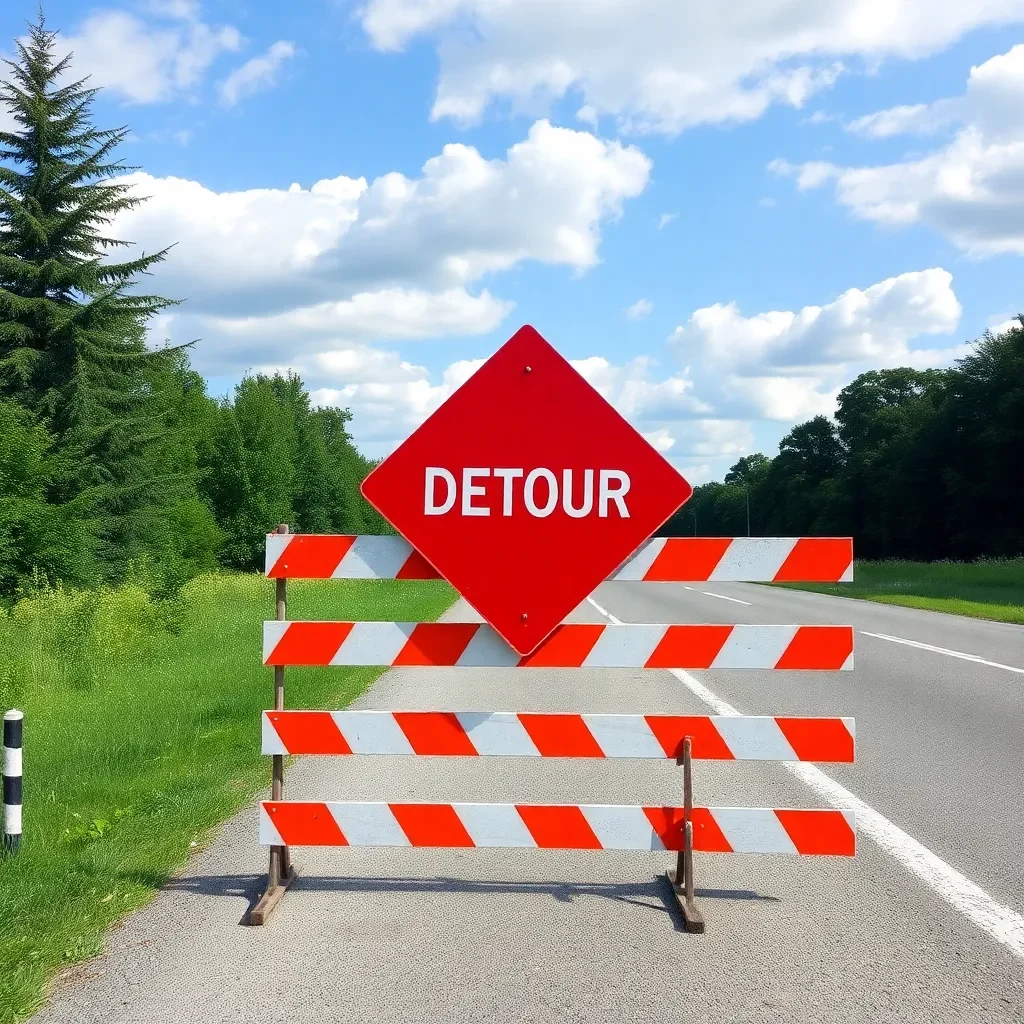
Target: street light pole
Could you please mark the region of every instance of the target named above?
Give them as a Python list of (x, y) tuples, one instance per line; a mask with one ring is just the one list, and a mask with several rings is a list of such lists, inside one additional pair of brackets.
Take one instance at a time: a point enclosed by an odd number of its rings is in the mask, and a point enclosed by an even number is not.
[(694, 537), (698, 536), (697, 535), (697, 515), (695, 509), (692, 509), (688, 512), (693, 516), (694, 524)]
[(746, 510), (747, 532), (748, 539), (750, 536), (750, 515), (749, 492), (749, 486), (747, 481), (744, 477), (743, 479), (746, 497)]

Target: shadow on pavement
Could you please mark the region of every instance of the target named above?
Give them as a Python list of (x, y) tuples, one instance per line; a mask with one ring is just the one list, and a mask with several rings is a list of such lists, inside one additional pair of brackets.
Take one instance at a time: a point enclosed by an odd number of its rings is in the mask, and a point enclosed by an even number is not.
[[(664, 875), (656, 875), (647, 883), (604, 883), (594, 882), (473, 880), (448, 877), (369, 877), (305, 876), (301, 874), (293, 885), (293, 891), (353, 893), (480, 893), (546, 894), (561, 902), (571, 902), (575, 897), (588, 896), (623, 902), (668, 914), (676, 930), (684, 931), (684, 923), (670, 885)], [(248, 919), (248, 910), (255, 904), (262, 892), (266, 876), (239, 874), (186, 876), (171, 879), (163, 886), (166, 891), (188, 892), (206, 896), (244, 897), (250, 903), (240, 923)], [(698, 900), (757, 901), (778, 902), (778, 897), (763, 895), (752, 890), (696, 888), (695, 896)]]

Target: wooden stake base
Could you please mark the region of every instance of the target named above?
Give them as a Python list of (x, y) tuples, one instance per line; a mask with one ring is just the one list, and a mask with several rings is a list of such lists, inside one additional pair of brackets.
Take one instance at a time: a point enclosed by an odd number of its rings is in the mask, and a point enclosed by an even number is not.
[(290, 873), (277, 886), (264, 892), (260, 899), (250, 911), (247, 924), (254, 926), (261, 926), (266, 922), (287, 890), (298, 876), (299, 872), (297, 867), (293, 863), (290, 867)]
[(669, 882), (684, 920), (685, 932), (696, 934), (703, 934), (705, 930), (705, 925), (703, 917), (693, 901), (686, 901), (684, 888), (676, 883), (676, 871), (670, 868), (666, 873), (666, 877)]

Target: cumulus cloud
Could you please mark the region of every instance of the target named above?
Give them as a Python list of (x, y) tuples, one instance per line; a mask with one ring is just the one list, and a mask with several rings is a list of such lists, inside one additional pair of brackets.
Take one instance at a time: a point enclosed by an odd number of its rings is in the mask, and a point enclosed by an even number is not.
[(722, 407), (731, 411), (734, 415), (786, 424), (790, 424), (820, 415), (833, 415), (840, 387), (822, 377), (742, 376), (731, 374), (722, 383)]
[(1024, 325), (1017, 316), (1008, 318), (1001, 316), (990, 317), (988, 329), (991, 333), (996, 336), (1007, 333), (1008, 331), (1019, 329)]
[(657, 361), (648, 356), (639, 356), (622, 365), (613, 364), (603, 357), (595, 356), (585, 359), (571, 361), (575, 369), (628, 419), (639, 424), (652, 425), (711, 413), (711, 407), (693, 395), (694, 385), (686, 373), (658, 379)]
[(281, 70), (286, 63), (295, 57), (297, 51), (294, 42), (279, 40), (271, 45), (265, 53), (253, 58), (231, 71), (221, 84), (219, 89), (221, 101), (226, 106), (234, 106), (242, 99), (270, 89), (276, 84)]
[(863, 289), (851, 288), (824, 305), (807, 306), (797, 311), (771, 311), (744, 316), (734, 301), (697, 309), (668, 339), (680, 359), (692, 365), (698, 392), (711, 404), (717, 416), (761, 420), (790, 424), (820, 414), (832, 414), (839, 389), (858, 373), (870, 368), (905, 365), (921, 368), (945, 365), (967, 353), (967, 346), (929, 343), (932, 337), (952, 334), (959, 322), (961, 308), (953, 290), (951, 275), (941, 267), (892, 277)]
[[(645, 354), (619, 363), (598, 355), (572, 360), (572, 366), (654, 445), (696, 483), (710, 478), (739, 456), (755, 450), (754, 425), (759, 422), (788, 426), (817, 414), (833, 414), (838, 392), (857, 372), (883, 365), (942, 366), (967, 353), (968, 347), (944, 341), (958, 323), (960, 309), (948, 273), (938, 268), (890, 278), (863, 289), (852, 288), (822, 305), (744, 315), (733, 302), (698, 309), (670, 337), (670, 348), (684, 366), (674, 369)], [(386, 455), (479, 367), (483, 360), (462, 360), (438, 372), (402, 358), (397, 351), (359, 341), (340, 343), (333, 338), (348, 331), (383, 337), (373, 299), (362, 298), (341, 310), (318, 311), (326, 320), (288, 331), (281, 322), (280, 336), (299, 337), (312, 331), (314, 342), (289, 347), (288, 366), (298, 370), (312, 387), (316, 403), (344, 405), (353, 411), (353, 435), (371, 456)], [(265, 362), (256, 361), (255, 369), (276, 370), (273, 354), (282, 351), (279, 344), (263, 348)], [(461, 309), (464, 299), (450, 294), (444, 301), (452, 311)], [(229, 346), (234, 324), (220, 324), (221, 336)], [(254, 344), (248, 325), (241, 330), (248, 346)], [(406, 326), (396, 322), (387, 331), (397, 336)], [(438, 296), (423, 295), (414, 302), (438, 302)], [(347, 318), (349, 326), (338, 328), (334, 318)], [(458, 317), (447, 329), (457, 331)], [(330, 337), (314, 340), (320, 330)], [(399, 306), (408, 296), (394, 297)]]
[(198, 4), (184, 0), (167, 0), (146, 5), (143, 10), (150, 15), (147, 19), (125, 10), (99, 9), (90, 12), (74, 31), (62, 34), (57, 41), (62, 50), (74, 52), (73, 72), (77, 76), (91, 75), (90, 85), (105, 88), (125, 102), (143, 104), (166, 101), (189, 92), (199, 85), (205, 73), (221, 54), (239, 50), (243, 42), (241, 34), (231, 25), (211, 25), (202, 19)]
[(365, 0), (358, 17), (373, 46), (382, 51), (399, 51), (424, 35), (436, 41), (441, 65), (432, 115), (471, 124), (494, 102), (503, 100), (521, 109), (578, 92), (589, 116), (613, 115), (625, 129), (675, 133), (697, 124), (753, 120), (776, 102), (797, 107), (834, 82), (846, 59), (876, 62), (890, 56), (913, 59), (938, 52), (973, 28), (1012, 22), (1024, 16), (1024, 0), (909, 0), (879, 6), (876, 0), (767, 0), (757, 3), (682, 3), (677, 0), (606, 0), (588, 5), (585, 18), (580, 16), (580, 0)]
[(671, 213), (665, 213), (661, 214), (658, 220), (657, 227), (659, 231), (666, 227), (671, 222), (678, 218), (678, 213), (673, 212)]
[[(290, 353), (286, 365), (272, 358), (281, 348), (266, 351), (267, 359), (253, 363), (251, 370), (270, 373), (291, 368), (300, 373), (310, 388), (315, 404), (345, 406), (353, 412), (352, 429), (358, 444), (372, 456), (382, 456), (395, 447), (478, 369), (484, 359), (455, 361), (438, 373), (403, 358), (398, 352), (384, 347), (356, 343), (329, 347), (323, 351)], [(601, 356), (572, 361), (572, 365), (658, 449), (682, 458), (730, 455), (751, 442), (749, 424), (716, 419), (710, 406), (695, 397), (693, 383), (686, 374), (659, 374), (657, 361), (643, 356), (618, 365)]]
[(434, 384), (425, 368), (402, 360), (397, 353), (360, 346), (321, 354), (310, 364), (299, 363), (299, 371), (315, 386), (310, 398), (316, 405), (335, 405), (348, 408), (353, 412), (353, 424), (360, 446), (371, 455), (384, 455), (413, 430), (448, 397), (453, 388), (443, 380)]
[[(372, 457), (379, 457), (388, 453), (420, 424), (482, 365), (483, 360), (463, 360), (452, 363), (440, 374), (432, 374), (424, 367), (402, 359), (398, 352), (362, 345), (354, 345), (291, 361), (289, 366), (299, 371), (311, 388), (311, 399), (315, 405), (345, 407), (353, 412), (352, 429), (361, 449)], [(260, 368), (269, 372), (283, 368), (269, 364)]]
[(979, 257), (1002, 253), (1024, 253), (1024, 43), (971, 69), (964, 96), (911, 107), (896, 107), (858, 119), (859, 131), (879, 137), (904, 132), (926, 133), (943, 123), (959, 122), (961, 127), (952, 142), (924, 156), (887, 165), (860, 167), (843, 167), (821, 162), (793, 165), (782, 159), (771, 162), (770, 171), (795, 178), (799, 189), (817, 188), (832, 181), (838, 202), (860, 218), (891, 228), (923, 223), (940, 232), (968, 254)]
[[(822, 305), (743, 316), (734, 302), (697, 309), (670, 337), (670, 347), (684, 368), (664, 367), (647, 354), (618, 363), (598, 355), (571, 361), (573, 367), (655, 446), (698, 481), (755, 447), (753, 425), (758, 422), (788, 426), (817, 414), (833, 414), (839, 389), (865, 369), (888, 365), (942, 366), (967, 353), (968, 347), (944, 340), (957, 327), (960, 311), (949, 273), (939, 268), (892, 277), (863, 289), (852, 288)], [(480, 365), (480, 360), (453, 364), (440, 374), (402, 360), (398, 354), (359, 344), (298, 358), (299, 369), (317, 389), (318, 400), (352, 407), (355, 436), (381, 456), (399, 442)]]
[[(484, 360), (464, 360), (453, 363), (440, 373), (431, 373), (425, 367), (403, 360), (397, 352), (364, 345), (354, 345), (290, 359), (288, 365), (300, 372), (311, 387), (314, 402), (351, 408), (353, 433), (371, 455), (383, 455), (392, 449), (474, 373)], [(656, 361), (642, 356), (620, 365), (598, 356), (572, 361), (572, 365), (656, 447), (677, 457), (728, 455), (750, 443), (749, 425), (715, 419), (710, 406), (693, 396), (694, 384), (685, 374), (658, 375)], [(269, 362), (255, 367), (268, 372), (285, 368)]]
[[(171, 323), (173, 341), (202, 339), (193, 356), (201, 372), (229, 375), (272, 362), (277, 351), (316, 369), (316, 353), (356, 350), (355, 346), (485, 334), (496, 328), (514, 307), (482, 284), (482, 279), (530, 260), (584, 271), (598, 261), (602, 226), (647, 185), (651, 162), (637, 149), (541, 122), (501, 159), (485, 159), (473, 146), (453, 145), (426, 162), (418, 178), (389, 173), (372, 181), (343, 177), (322, 180), (310, 186), (217, 193), (196, 181), (137, 174), (124, 178), (147, 201), (115, 218), (112, 235), (133, 241), (134, 252), (150, 252), (177, 241), (150, 284), (162, 295), (188, 297), (170, 321), (159, 321), (150, 335), (161, 343)], [(428, 384), (418, 378), (382, 382), (421, 411)]]
[(735, 303), (717, 304), (694, 311), (687, 324), (676, 328), (670, 340), (680, 351), (698, 351), (711, 365), (745, 376), (760, 376), (767, 369), (782, 375), (805, 376), (808, 370), (842, 367), (855, 362), (893, 363), (906, 359), (910, 340), (924, 335), (952, 333), (959, 321), (961, 308), (952, 288), (952, 275), (944, 269), (935, 268), (886, 279), (865, 289), (851, 288), (824, 306), (806, 306), (798, 311), (772, 311), (744, 317)]
[(291, 357), (300, 357), (343, 339), (359, 339), (364, 342), (389, 341), (418, 341), (428, 338), (465, 336), (484, 334), (497, 327), (513, 308), (513, 303), (497, 299), (486, 290), (475, 296), (462, 289), (433, 292), (411, 289), (388, 288), (356, 294), (349, 299), (312, 305), (265, 316), (203, 317), (200, 321), (202, 330), (216, 342), (214, 357), (226, 368), (241, 361), (266, 358), (286, 345)]
[(193, 180), (137, 174), (126, 179), (148, 201), (118, 216), (113, 232), (147, 251), (178, 241), (158, 275), (164, 293), (189, 296), (189, 310), (224, 316), (271, 314), (389, 288), (408, 288), (435, 291), (464, 288), (483, 277), (530, 260), (582, 270), (597, 264), (602, 223), (619, 215), (626, 200), (641, 193), (647, 185), (651, 163), (638, 149), (539, 121), (502, 159), (486, 159), (475, 147), (454, 143), (426, 162), (418, 178), (390, 172), (372, 181), (342, 177), (318, 181), (309, 188), (265, 189), (218, 193)]

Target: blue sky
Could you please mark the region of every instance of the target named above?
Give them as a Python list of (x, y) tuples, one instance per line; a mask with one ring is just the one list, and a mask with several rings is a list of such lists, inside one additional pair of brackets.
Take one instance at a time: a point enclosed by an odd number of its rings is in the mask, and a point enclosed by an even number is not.
[[(153, 326), (153, 340), (201, 338), (193, 360), (219, 394), (249, 369), (295, 367), (322, 401), (352, 407), (355, 438), (373, 456), (387, 452), (523, 322), (534, 324), (695, 483), (720, 476), (741, 453), (774, 448), (793, 423), (833, 408), (837, 390), (864, 369), (894, 365), (950, 365), (970, 340), (1024, 308), (1024, 44), (1024, 0), (770, 0), (683, 4), (670, 0), (305, 0), (158, 0), (147, 2), (49, 0), (46, 17), (76, 53), (75, 69), (105, 88), (95, 109), (99, 123), (132, 126), (124, 157), (143, 169), (133, 180), (150, 201), (114, 226), (144, 249), (179, 243), (153, 284), (187, 303)], [(7, 47), (35, 12), (36, 0), (7, 0), (0, 12), (0, 47)]]

